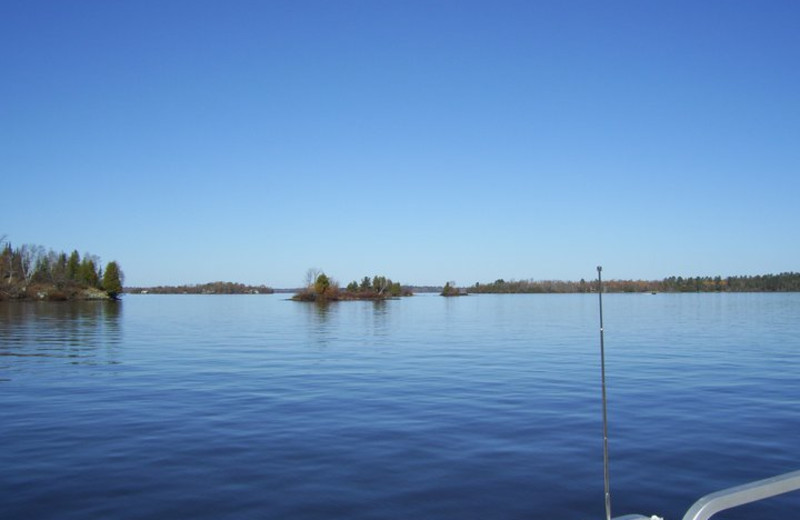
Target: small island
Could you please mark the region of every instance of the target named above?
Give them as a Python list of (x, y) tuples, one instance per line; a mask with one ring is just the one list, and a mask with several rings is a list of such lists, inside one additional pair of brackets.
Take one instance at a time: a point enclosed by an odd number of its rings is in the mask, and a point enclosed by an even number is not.
[(123, 291), (124, 274), (116, 261), (109, 262), (103, 270), (100, 266), (99, 257), (87, 253), (83, 257), (75, 250), (70, 254), (48, 250), (42, 247), (28, 244), (13, 248), (10, 243), (5, 242), (0, 253), (0, 300), (38, 300), (57, 301), (80, 300), (117, 300)]
[(468, 294), (467, 290), (463, 288), (456, 287), (455, 282), (446, 282), (446, 283), (440, 295), (444, 297), (450, 297), (467, 296)]
[(316, 269), (310, 269), (306, 276), (306, 287), (293, 296), (291, 300), (305, 302), (318, 302), (368, 300), (377, 301), (413, 295), (410, 289), (402, 287), (399, 282), (395, 282), (384, 276), (364, 277), (360, 283), (353, 281), (347, 285), (345, 289), (341, 289), (336, 281), (327, 276), (324, 272)]

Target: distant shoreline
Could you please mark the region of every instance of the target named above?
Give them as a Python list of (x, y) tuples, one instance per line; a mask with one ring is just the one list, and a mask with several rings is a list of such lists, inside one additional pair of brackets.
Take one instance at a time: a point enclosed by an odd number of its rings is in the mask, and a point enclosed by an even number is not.
[[(720, 276), (689, 277), (673, 276), (660, 280), (606, 280), (603, 284), (604, 292), (613, 293), (679, 293), (702, 292), (800, 292), (800, 273), (791, 272), (750, 276), (730, 276), (724, 278)], [(476, 284), (465, 289), (470, 293), (591, 293), (597, 291), (597, 281), (582, 279), (576, 282), (552, 280), (515, 280), (507, 281), (499, 279), (494, 282), (486, 284)]]
[[(669, 277), (662, 280), (604, 280), (604, 293), (680, 293), (703, 292), (800, 292), (800, 273), (787, 272), (785, 273), (748, 276), (714, 277)], [(597, 280), (562, 281), (558, 280), (507, 280), (499, 279), (490, 283), (477, 283), (471, 286), (462, 286), (457, 288), (458, 292), (469, 294), (552, 294), (593, 293), (597, 291)], [(125, 287), (124, 293), (167, 294), (297, 294), (305, 290), (298, 288), (273, 288), (263, 285), (256, 286), (229, 282), (212, 282), (206, 284), (171, 286), (139, 287)], [(445, 286), (417, 285), (402, 285), (403, 289), (415, 294), (424, 293), (443, 293)], [(376, 299), (374, 298), (344, 297), (340, 299)]]
[(169, 286), (139, 287), (125, 287), (124, 292), (130, 294), (257, 294), (272, 294), (276, 291), (271, 288), (264, 285), (255, 286), (232, 282), (225, 282), (220, 281), (201, 284)]

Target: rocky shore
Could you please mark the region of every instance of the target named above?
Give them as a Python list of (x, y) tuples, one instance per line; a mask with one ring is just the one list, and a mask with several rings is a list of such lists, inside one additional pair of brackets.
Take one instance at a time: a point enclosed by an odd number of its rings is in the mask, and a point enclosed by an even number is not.
[(109, 300), (116, 299), (107, 292), (100, 289), (75, 286), (61, 287), (60, 288), (53, 284), (33, 284), (8, 287), (0, 290), (0, 301), (76, 301)]

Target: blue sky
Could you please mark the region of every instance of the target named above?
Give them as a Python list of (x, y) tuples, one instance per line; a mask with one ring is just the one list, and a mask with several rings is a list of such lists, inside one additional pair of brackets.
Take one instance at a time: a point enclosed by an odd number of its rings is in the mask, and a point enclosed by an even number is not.
[(3, 196), (0, 229), (14, 244), (33, 243), (60, 250), (76, 249), (119, 261), (131, 286), (226, 280), (283, 287), (300, 286), (308, 267), (319, 267), (344, 284), (365, 275), (382, 274), (408, 284), (441, 284), (450, 279), (465, 285), (497, 279), (576, 279), (593, 277), (600, 263), (607, 278), (753, 274), (799, 270), (800, 120), (800, 1), (471, 2), (467, 1), (131, 1), (30, 2), (5, 0), (0, 5), (0, 170)]

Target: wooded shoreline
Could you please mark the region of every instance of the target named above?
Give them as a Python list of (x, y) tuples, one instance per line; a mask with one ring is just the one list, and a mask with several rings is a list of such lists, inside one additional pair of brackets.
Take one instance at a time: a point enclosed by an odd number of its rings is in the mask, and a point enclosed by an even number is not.
[[(669, 293), (690, 292), (800, 292), (800, 273), (794, 272), (748, 276), (730, 276), (724, 278), (720, 276), (689, 277), (673, 276), (660, 280), (603, 280), (604, 292), (613, 293), (632, 293), (663, 292)], [(532, 280), (510, 281), (499, 279), (494, 282), (486, 284), (477, 283), (473, 286), (465, 288), (470, 293), (588, 293), (597, 291), (597, 280), (587, 281), (583, 279), (577, 282), (552, 280), (536, 281)]]
[(116, 261), (109, 262), (103, 270), (98, 257), (87, 253), (82, 256), (75, 250), (70, 254), (48, 250), (40, 246), (26, 244), (16, 248), (5, 242), (0, 250), (0, 300), (46, 300), (55, 301), (78, 300), (116, 300), (123, 291), (124, 274)]

